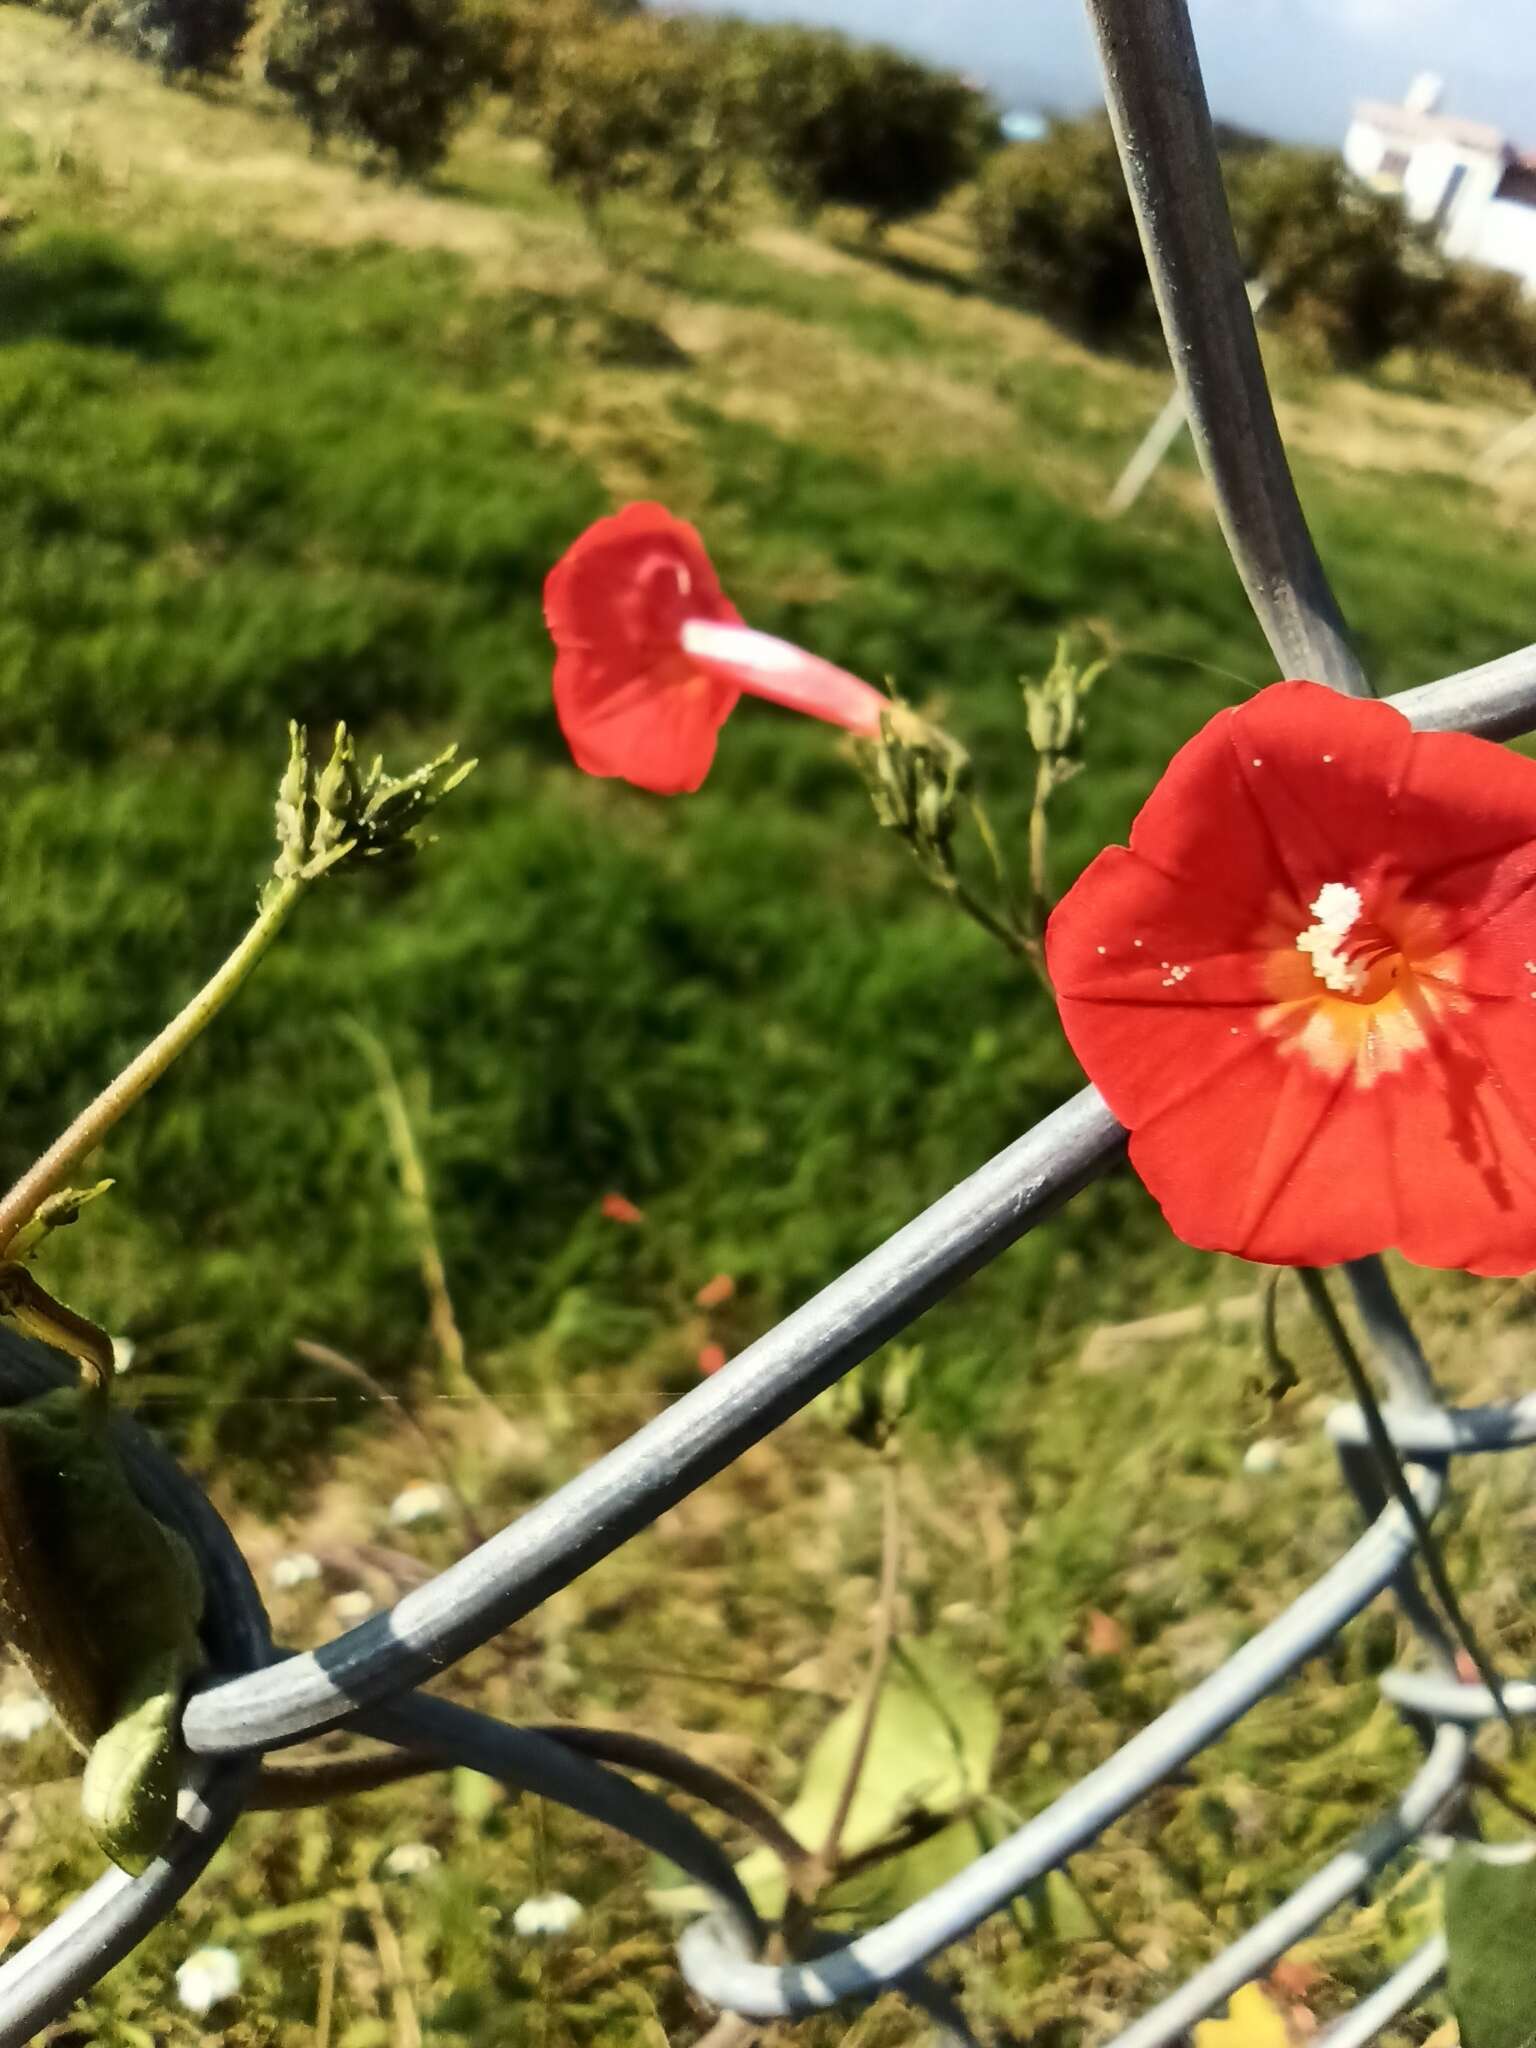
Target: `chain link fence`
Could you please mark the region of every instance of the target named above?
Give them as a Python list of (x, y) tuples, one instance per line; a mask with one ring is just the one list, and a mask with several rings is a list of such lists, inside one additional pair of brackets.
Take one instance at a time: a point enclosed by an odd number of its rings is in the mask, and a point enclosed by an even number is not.
[[(638, 1738), (602, 1739), (508, 1725), (416, 1690), (591, 1567), (766, 1435), (1118, 1161), (1124, 1135), (1092, 1088), (1065, 1104), (620, 1447), (394, 1607), (310, 1653), (280, 1653), (246, 1563), (199, 1488), (132, 1422), (117, 1422), (128, 1467), (147, 1505), (191, 1543), (206, 1577), (210, 1671), (186, 1705), (182, 1735), (193, 1763), (172, 1845), (137, 1878), (112, 1868), (0, 1968), (0, 2044), (19, 2044), (62, 2013), (171, 1911), (248, 1806), (277, 1801), (258, 1773), (265, 1754), (341, 1726), (393, 1746), (371, 1782), (414, 1768), (463, 1765), (576, 1809), (669, 1859), (711, 1894), (716, 1907), (682, 1932), (677, 1959), (690, 1987), (713, 2006), (757, 2020), (783, 2019), (900, 1989), (955, 2039), (968, 2039), (963, 2018), (923, 1972), (931, 1960), (1089, 1842), (1211, 1742), (1379, 1595), (1394, 1589), (1426, 1642), (1426, 1670), (1388, 1674), (1382, 1687), (1423, 1739), (1423, 1762), (1394, 1805), (1264, 1919), (1117, 2036), (1117, 2048), (1170, 2043), (1271, 1964), (1412, 1841), (1434, 1849), (1436, 1821), (1464, 1783), (1476, 1727), (1497, 1709), (1484, 1687), (1460, 1683), (1412, 1577), (1415, 1539), (1404, 1511), (1381, 1494), (1360, 1410), (1340, 1408), (1328, 1428), (1368, 1526), (1352, 1547), (1275, 1621), (1081, 1782), (919, 1903), (810, 1961), (764, 1962), (762, 1927), (728, 1859), (704, 1831), (625, 1772), (659, 1775)], [(1311, 677), (1354, 695), (1368, 688), (1302, 516), (1269, 397), (1221, 185), (1215, 143), (1184, 0), (1088, 0), (1116, 132), (1185, 409), (1234, 562), (1283, 675)], [(1386, 1416), (1426, 1518), (1439, 1508), (1453, 1457), (1536, 1443), (1536, 1397), (1495, 1409), (1446, 1409), (1378, 1261), (1362, 1261), (1346, 1272), (1390, 1395)], [(1536, 645), (1391, 699), (1422, 730), (1460, 729), (1502, 739), (1536, 728)], [(1331, 2048), (1355, 2048), (1412, 2005), (1445, 1966), (1441, 1940), (1429, 1941), (1326, 2035)], [(0, 1400), (17, 1401), (54, 1383), (48, 1355), (0, 1337)], [(323, 1767), (284, 1790), (282, 1804), (333, 1797), (362, 1781)], [(1536, 1683), (1510, 1683), (1504, 1697), (1515, 1714), (1536, 1714)], [(704, 1766), (678, 1786), (711, 1796)]]

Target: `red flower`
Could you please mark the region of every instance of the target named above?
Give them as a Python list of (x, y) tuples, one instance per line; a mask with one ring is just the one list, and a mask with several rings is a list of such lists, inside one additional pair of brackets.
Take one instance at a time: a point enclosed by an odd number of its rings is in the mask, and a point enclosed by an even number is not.
[(553, 686), (557, 716), (579, 767), (596, 776), (617, 776), (663, 795), (698, 789), (713, 762), (716, 734), (744, 690), (875, 738), (888, 701), (865, 682), (785, 642), (746, 628), (722, 591), (697, 532), (655, 503), (635, 503), (586, 530), (556, 565), (545, 584), (545, 617), (557, 649)]
[(1345, 699), (1310, 682), (1285, 682), (1216, 717), (1176, 756), (1121, 847), (1102, 852), (1058, 906), (1047, 932), (1048, 960), (1069, 1042), (1130, 1136), (1130, 1158), (1178, 1235), (1196, 1246), (1279, 1264), (1330, 1264), (1394, 1246), (1423, 1264), (1505, 1276), (1536, 1268), (1536, 764), (1474, 737), (1416, 733), (1389, 705)]
[(710, 1376), (722, 1369), (728, 1361), (724, 1347), (717, 1342), (706, 1342), (698, 1351), (696, 1358), (696, 1365), (701, 1376)]
[(601, 1214), (608, 1220), (628, 1226), (635, 1226), (644, 1222), (644, 1211), (620, 1192), (610, 1192), (603, 1196), (600, 1205)]

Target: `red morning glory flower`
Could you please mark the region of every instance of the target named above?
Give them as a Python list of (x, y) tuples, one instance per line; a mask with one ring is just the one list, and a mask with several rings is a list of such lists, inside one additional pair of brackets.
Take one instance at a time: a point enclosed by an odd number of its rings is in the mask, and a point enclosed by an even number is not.
[(1047, 931), (1047, 956), (1067, 1035), (1084, 1068), (1130, 1133), (1130, 1158), (1178, 1235), (1195, 1246), (1278, 1264), (1329, 1264), (1393, 1247), (1422, 1264), (1504, 1276), (1536, 1269), (1536, 763), (1467, 735), (1417, 734), (1394, 709), (1297, 681), (1278, 684), (1212, 720), (1175, 758), (1134, 824), (1129, 847), (1103, 851), (1058, 905)]
[(545, 583), (545, 616), (557, 649), (553, 688), (557, 715), (577, 764), (591, 775), (619, 777), (663, 795), (699, 788), (713, 760), (717, 733), (743, 690), (842, 726), (865, 737), (878, 737), (887, 699), (860, 679), (782, 640), (748, 629), (724, 595), (697, 531), (656, 503), (634, 503), (586, 530), (559, 561)]

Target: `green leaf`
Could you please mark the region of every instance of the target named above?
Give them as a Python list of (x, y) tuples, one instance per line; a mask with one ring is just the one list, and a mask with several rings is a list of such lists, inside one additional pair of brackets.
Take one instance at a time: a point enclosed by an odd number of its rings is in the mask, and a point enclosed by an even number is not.
[(1491, 1862), (1471, 1851), (1458, 1851), (1447, 1868), (1443, 1890), (1445, 1931), (1448, 1947), (1448, 1990), (1464, 2048), (1530, 2048), (1536, 2036), (1536, 1858), (1512, 1864)]
[[(121, 1759), (110, 1749), (96, 1765), (96, 1783), (87, 1789), (110, 1851), (120, 1828), (130, 1856), (151, 1833), (128, 1814), (127, 1784), (134, 1757), (149, 1758), (145, 1730), (159, 1709), (139, 1717), (147, 1702), (176, 1689), (203, 1662), (198, 1626), (204, 1596), (198, 1566), (184, 1539), (160, 1523), (137, 1498), (99, 1408), (81, 1387), (64, 1387), (0, 1411), (0, 1471), (5, 1487), (0, 1519), (0, 1628), (78, 1746), (90, 1750), (131, 1720), (135, 1731), (121, 1737)], [(156, 1779), (138, 1803), (165, 1812), (163, 1781)], [(169, 1765), (172, 1805), (176, 1780)]]
[[(969, 1669), (932, 1642), (894, 1645), (860, 1779), (843, 1833), (843, 1854), (851, 1858), (876, 1845), (912, 1814), (947, 1815), (962, 1810), (986, 1791), (999, 1730), (996, 1706)], [(864, 1702), (857, 1699), (841, 1712), (820, 1737), (807, 1760), (799, 1795), (784, 1819), (791, 1832), (807, 1845), (819, 1845), (830, 1829), (863, 1719)]]
[(817, 1920), (840, 1923), (851, 1929), (874, 1925), (918, 1902), (964, 1869), (987, 1847), (974, 1819), (960, 1818), (912, 1847), (880, 1859), (832, 1887), (821, 1900)]
[(503, 1804), (503, 1788), (499, 1781), (466, 1767), (456, 1767), (451, 1774), (451, 1797), (453, 1810), (458, 1820), (472, 1828), (483, 1829), (490, 1818)]
[(1022, 1907), (1037, 1935), (1060, 1943), (1071, 1943), (1100, 1938), (1102, 1930), (1077, 1886), (1066, 1872), (1054, 1869), (1044, 1873), (1030, 1885), (1022, 1896)]
[(126, 1871), (138, 1873), (162, 1850), (174, 1826), (181, 1757), (177, 1737), (180, 1696), (185, 1675), (183, 1660), (173, 1653), (151, 1659), (111, 1728), (96, 1741), (90, 1752), (81, 1784), (81, 1811), (102, 1849)]
[[(975, 1805), (986, 1792), (999, 1733), (998, 1709), (971, 1669), (933, 1640), (894, 1645), (858, 1787), (842, 1834), (842, 1857), (847, 1860), (874, 1850), (918, 1819), (956, 1817)], [(807, 1759), (798, 1796), (784, 1816), (786, 1827), (806, 1847), (820, 1847), (830, 1830), (863, 1719), (864, 1703), (860, 1698), (842, 1710), (821, 1735)], [(781, 1863), (767, 1848), (751, 1851), (737, 1872), (760, 1914), (773, 1921), (782, 1913), (788, 1891)], [(698, 1887), (669, 1884), (659, 1875), (654, 1901), (668, 1911), (690, 1913), (704, 1910), (709, 1901)], [(934, 1853), (934, 1836), (892, 1860), (917, 1859), (914, 1869), (922, 1871), (922, 1851)], [(841, 1893), (835, 1887), (827, 1899), (835, 1910)]]

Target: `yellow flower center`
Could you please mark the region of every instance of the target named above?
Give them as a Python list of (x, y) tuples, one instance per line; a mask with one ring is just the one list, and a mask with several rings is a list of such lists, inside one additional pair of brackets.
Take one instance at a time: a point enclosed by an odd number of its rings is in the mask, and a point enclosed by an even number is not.
[(1312, 973), (1330, 991), (1356, 1002), (1375, 1003), (1391, 991), (1407, 966), (1396, 943), (1376, 925), (1363, 917), (1363, 902), (1359, 890), (1344, 882), (1325, 883), (1310, 908), (1315, 922), (1296, 936), (1295, 947), (1309, 959)]
[(1356, 1085), (1367, 1089), (1428, 1047), (1430, 1034), (1441, 1017), (1465, 1006), (1459, 985), (1463, 965), (1458, 954), (1443, 949), (1441, 916), (1433, 907), (1406, 901), (1397, 887), (1375, 888), (1369, 908), (1363, 890), (1343, 880), (1324, 883), (1309, 907), (1312, 922), (1300, 931), (1276, 918), (1265, 977), (1275, 1000), (1259, 1014), (1259, 1024), (1287, 1054), (1298, 1056), (1327, 1078), (1351, 1075)]

